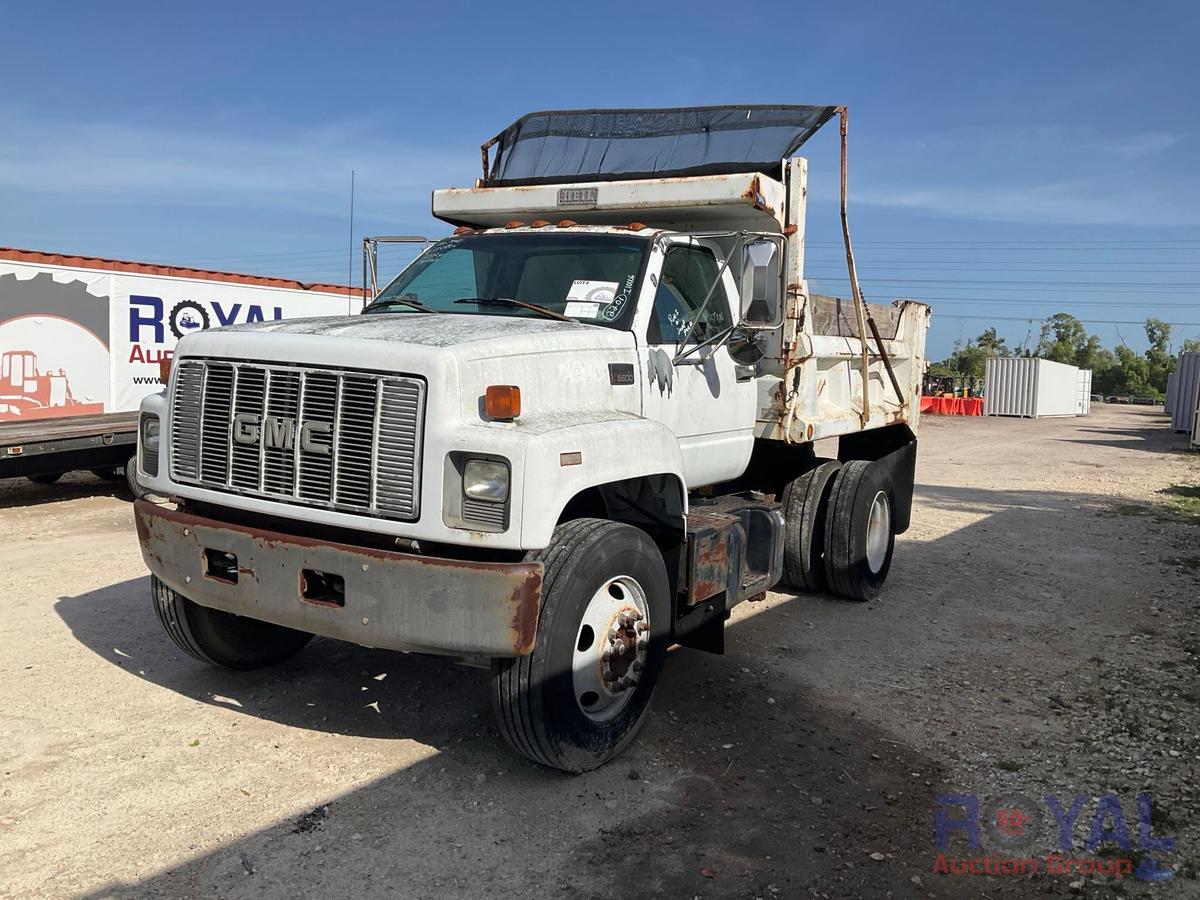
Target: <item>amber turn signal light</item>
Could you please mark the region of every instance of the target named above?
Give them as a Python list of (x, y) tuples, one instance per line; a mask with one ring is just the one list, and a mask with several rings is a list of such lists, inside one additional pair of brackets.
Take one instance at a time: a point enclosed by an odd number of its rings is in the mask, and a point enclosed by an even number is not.
[(511, 420), (519, 416), (521, 411), (521, 395), (519, 387), (512, 385), (492, 385), (487, 387), (485, 395), (485, 410), (488, 417), (497, 420)]
[(168, 382), (173, 359), (173, 355), (161, 357), (158, 363), (160, 379), (165, 386)]

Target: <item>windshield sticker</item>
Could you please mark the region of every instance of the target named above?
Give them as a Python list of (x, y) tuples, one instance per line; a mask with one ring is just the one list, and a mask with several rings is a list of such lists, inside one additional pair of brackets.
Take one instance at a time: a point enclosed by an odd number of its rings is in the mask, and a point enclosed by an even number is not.
[(565, 306), (564, 315), (573, 318), (595, 319), (599, 318), (600, 310), (600, 304), (595, 302), (577, 301), (568, 301)]
[(569, 301), (581, 301), (595, 303), (599, 305), (606, 305), (612, 302), (620, 286), (618, 282), (586, 280), (575, 280), (572, 284), (565, 299)]

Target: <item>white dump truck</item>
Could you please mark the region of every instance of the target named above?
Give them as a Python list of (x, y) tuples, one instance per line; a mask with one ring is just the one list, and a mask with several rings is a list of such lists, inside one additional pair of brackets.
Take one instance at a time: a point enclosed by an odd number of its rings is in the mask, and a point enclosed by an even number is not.
[[(362, 314), (235, 326), (186, 335), (177, 347), (166, 390), (145, 400), (140, 409), (139, 480), (169, 503), (138, 502), (135, 516), (158, 617), (179, 648), (208, 663), (244, 670), (281, 662), (318, 634), (373, 647), (446, 655), (489, 667), (499, 730), (518, 752), (546, 766), (582, 772), (613, 758), (637, 733), (672, 644), (721, 652), (729, 610), (778, 586), (863, 600), (877, 596), (891, 566), (894, 540), (909, 524), (928, 307), (915, 301), (867, 305), (858, 290), (847, 228), (843, 227), (853, 296), (848, 300), (810, 295), (804, 276), (806, 161), (794, 153), (824, 122), (840, 116), (845, 185), (845, 108), (806, 106), (746, 106), (681, 109), (546, 112), (527, 115), (483, 146), (483, 174), (474, 187), (435, 191), (432, 214), (455, 226), (378, 292), (370, 289)], [(817, 457), (813, 442), (837, 437), (837, 459)]]

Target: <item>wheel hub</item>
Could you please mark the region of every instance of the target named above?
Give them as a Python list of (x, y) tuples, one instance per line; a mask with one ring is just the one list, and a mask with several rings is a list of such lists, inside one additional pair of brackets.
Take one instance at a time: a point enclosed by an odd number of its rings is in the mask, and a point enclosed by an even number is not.
[(645, 667), (649, 643), (648, 605), (645, 593), (637, 581), (628, 576), (618, 576), (605, 582), (593, 595), (584, 611), (577, 635), (572, 670), (574, 695), (581, 711), (595, 721), (603, 721), (616, 715), (626, 704), (640, 680)]
[(867, 563), (872, 573), (878, 573), (886, 560), (891, 531), (890, 514), (890, 504), (886, 493), (880, 490), (873, 499), (868, 518), (865, 549)]

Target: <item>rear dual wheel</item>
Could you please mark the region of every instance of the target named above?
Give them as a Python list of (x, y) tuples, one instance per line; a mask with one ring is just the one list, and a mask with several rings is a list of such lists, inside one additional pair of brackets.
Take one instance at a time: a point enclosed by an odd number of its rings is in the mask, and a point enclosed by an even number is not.
[(811, 592), (828, 591), (841, 597), (860, 601), (871, 600), (879, 594), (890, 567), (894, 546), (892, 506), (893, 488), (890, 476), (882, 466), (862, 459), (843, 463), (826, 459), (788, 484), (782, 497), (786, 525), (784, 564), (784, 583), (793, 589)]

